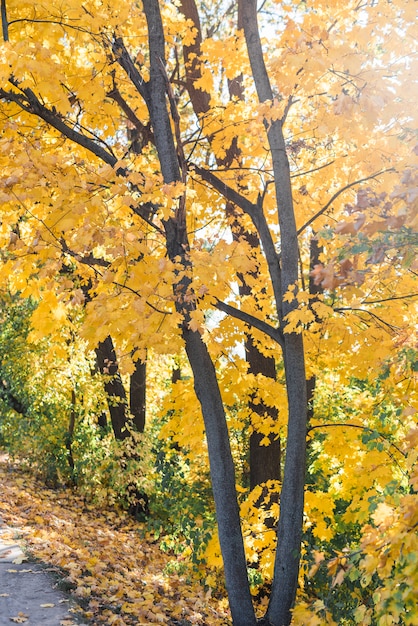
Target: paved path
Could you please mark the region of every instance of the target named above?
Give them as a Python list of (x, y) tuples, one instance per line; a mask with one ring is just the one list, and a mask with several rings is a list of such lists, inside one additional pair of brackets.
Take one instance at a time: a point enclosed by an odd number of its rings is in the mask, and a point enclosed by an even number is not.
[(28, 626), (88, 626), (70, 609), (74, 606), (68, 596), (58, 589), (56, 576), (44, 566), (26, 560), (19, 544), (14, 540), (15, 530), (5, 527), (0, 518), (0, 626), (12, 626), (13, 623), (24, 624)]

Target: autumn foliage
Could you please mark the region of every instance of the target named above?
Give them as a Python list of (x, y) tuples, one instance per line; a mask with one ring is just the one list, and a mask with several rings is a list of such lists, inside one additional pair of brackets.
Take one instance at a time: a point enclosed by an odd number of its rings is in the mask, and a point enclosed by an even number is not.
[[(0, 443), (23, 464), (33, 465), (50, 487), (73, 486), (74, 508), (85, 498), (87, 528), (91, 507), (120, 507), (120, 522), (111, 508), (111, 523), (137, 528), (125, 515), (129, 511), (139, 517), (145, 553), (150, 539), (184, 556), (173, 568), (203, 585), (196, 594), (206, 608), (199, 617), (184, 613), (189, 622), (214, 624), (223, 610), (209, 602), (211, 594), (228, 594), (234, 625), (253, 626), (259, 618), (266, 626), (331, 624), (412, 625), (416, 620), (417, 433), (416, 340), (418, 171), (416, 5), (412, 0), (314, 3), (269, 0), (257, 8), (256, 0), (202, 2), (193, 0), (108, 3), (100, 0), (33, 3), (9, 0), (1, 2), (3, 39), (0, 52), (0, 318)], [(82, 566), (57, 547), (57, 555), (48, 555), (89, 596), (99, 590), (103, 559)], [(131, 601), (140, 613), (145, 590), (135, 588), (127, 564), (117, 576), (126, 583), (119, 622), (91, 605), (90, 610), (105, 623), (130, 623)], [(135, 389), (128, 383), (146, 362), (147, 416), (145, 430), (135, 427)], [(178, 617), (164, 608), (175, 596), (161, 594), (156, 622)], [(45, 498), (31, 523), (41, 530)], [(264, 457), (268, 466), (262, 481), (253, 483)], [(189, 582), (171, 582), (181, 596)], [(98, 355), (105, 344), (112, 346), (111, 358)]]

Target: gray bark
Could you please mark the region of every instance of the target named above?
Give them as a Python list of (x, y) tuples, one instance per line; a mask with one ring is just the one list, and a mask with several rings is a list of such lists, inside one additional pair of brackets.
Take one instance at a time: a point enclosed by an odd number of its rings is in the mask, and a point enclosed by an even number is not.
[(184, 329), (183, 334), (186, 344), (186, 351), (193, 371), (195, 391), (201, 405), (204, 419), (210, 463), (211, 478), (216, 508), (216, 514), (224, 566), (226, 584), (231, 612), (234, 626), (254, 626), (256, 622), (252, 601), (249, 593), (246, 564), (240, 521), (239, 509), (235, 489), (235, 471), (230, 446), (229, 436), (221, 397), (214, 367), (206, 347), (198, 333)]
[[(289, 411), (284, 475), (280, 501), (280, 517), (278, 527), (278, 542), (275, 561), (274, 578), (269, 606), (266, 616), (275, 626), (287, 626), (291, 620), (291, 610), (295, 601), (298, 579), (303, 518), (306, 453), (307, 401), (305, 369), (302, 334), (284, 333), (284, 362)], [(283, 297), (289, 286), (298, 280), (298, 249), (297, 232), (293, 207), (289, 165), (287, 157), (281, 119), (265, 125), (272, 157), (281, 241), (281, 303), (283, 318), (292, 310), (295, 304), (284, 302)], [(260, 102), (274, 99), (264, 61), (257, 23), (257, 0), (238, 0), (253, 77)]]
[[(189, 46), (183, 46), (183, 51), (186, 74), (186, 85), (194, 111), (197, 116), (203, 115), (209, 111), (210, 103), (209, 94), (194, 87), (194, 83), (201, 77), (200, 63), (202, 36), (200, 20), (195, 0), (180, 0), (180, 10), (186, 18), (192, 21), (197, 32), (194, 42)], [(280, 439), (271, 439), (271, 443), (267, 446), (259, 444), (264, 435), (254, 432), (250, 435), (249, 442), (250, 472), (250, 489), (269, 480), (280, 480), (281, 476), (280, 467)], [(249, 365), (249, 372), (256, 374), (262, 374), (269, 378), (276, 379), (275, 359), (265, 357), (257, 348), (249, 334), (246, 340), (246, 358)], [(234, 204), (227, 200), (225, 209), (227, 216), (233, 219), (231, 229), (234, 240), (244, 240), (255, 248), (260, 248), (260, 242), (257, 234), (248, 232), (243, 226)], [(218, 166), (229, 167), (235, 158), (239, 162), (240, 154), (236, 141), (232, 141), (223, 160), (217, 159)], [(268, 407), (261, 404), (256, 404), (250, 400), (249, 405), (251, 410), (261, 415), (268, 414), (273, 420), (277, 420), (277, 410), (273, 407)], [(243, 99), (243, 92), (242, 81), (239, 77), (228, 83), (230, 95)], [(240, 275), (241, 284), (240, 289), (240, 294), (248, 295), (251, 291), (247, 284), (245, 275)], [(238, 28), (243, 27), (238, 22)]]

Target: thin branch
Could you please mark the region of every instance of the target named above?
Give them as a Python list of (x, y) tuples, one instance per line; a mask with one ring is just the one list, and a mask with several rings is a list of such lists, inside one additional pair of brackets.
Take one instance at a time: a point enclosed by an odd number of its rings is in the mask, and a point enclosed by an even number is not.
[(395, 171), (395, 168), (388, 168), (364, 178), (360, 179), (348, 184), (337, 191), (327, 203), (324, 207), (323, 207), (311, 218), (301, 227), (298, 229), (297, 234), (299, 235), (308, 227), (319, 217), (328, 210), (335, 200), (345, 191), (354, 186), (362, 183), (369, 180), (374, 179), (383, 174), (389, 172)]
[(325, 164), (309, 170), (298, 173), (292, 174), (290, 176), (292, 179), (297, 177), (304, 176), (327, 167), (331, 165), (336, 161), (334, 160), (331, 161)]
[(418, 297), (418, 291), (417, 293), (407, 294), (398, 296), (394, 296), (386, 298), (371, 301), (369, 300), (365, 300), (361, 303), (366, 304), (377, 304), (394, 300), (400, 300)]
[[(81, 255), (71, 250), (62, 237), (59, 242), (63, 251), (78, 262), (93, 268), (96, 266), (107, 268), (111, 266), (111, 262), (95, 257), (91, 254), (87, 255)], [(120, 289), (129, 291), (138, 297), (141, 297), (140, 292), (130, 287), (124, 283), (120, 283), (116, 281), (112, 281), (112, 284)], [(153, 310), (165, 316), (171, 314), (171, 311), (162, 310), (152, 304), (147, 300), (144, 301)]]
[(314, 430), (325, 428), (336, 427), (346, 427), (359, 429), (364, 430), (368, 432), (378, 434), (378, 436), (386, 441), (399, 452), (402, 456), (406, 458), (407, 454), (401, 450), (398, 446), (389, 440), (387, 436), (376, 430), (366, 426), (355, 424), (343, 423), (339, 424), (335, 423), (327, 423), (325, 424), (317, 425), (309, 427), (307, 431), (307, 434)]
[(283, 348), (284, 344), (282, 333), (280, 330), (254, 316), (221, 301), (217, 300), (215, 305), (217, 309), (233, 317), (242, 321), (250, 326), (255, 328), (264, 333), (276, 342)]
[(366, 310), (361, 308), (351, 307), (339, 307), (334, 309), (334, 311), (339, 312), (350, 311), (364, 313), (370, 315), (371, 317), (375, 319), (383, 325), (388, 327), (392, 332), (395, 332), (396, 328), (395, 326), (387, 322), (374, 313), (374, 312)]
[(12, 20), (8, 23), (8, 27), (9, 26), (19, 23), (26, 22), (32, 24), (51, 24), (60, 26), (64, 29), (67, 28), (88, 34), (93, 37), (97, 37), (99, 33), (93, 33), (86, 28), (80, 26), (76, 26), (65, 22), (61, 19), (55, 19), (17, 18), (19, 19)]
[(170, 106), (170, 110), (174, 125), (177, 153), (182, 176), (182, 182), (186, 184), (187, 170), (186, 160), (181, 137), (180, 122), (180, 116), (171, 84), (163, 60), (159, 57), (160, 66), (166, 85), (166, 90)]
[(280, 120), (282, 124), (283, 125), (284, 125), (288, 115), (290, 109), (292, 105), (299, 101), (298, 100), (294, 100), (293, 95), (290, 95), (286, 104), (283, 115)]

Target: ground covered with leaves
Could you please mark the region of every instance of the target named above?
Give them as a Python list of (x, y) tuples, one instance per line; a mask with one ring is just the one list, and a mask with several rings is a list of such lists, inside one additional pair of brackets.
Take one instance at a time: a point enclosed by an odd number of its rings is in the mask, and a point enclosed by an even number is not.
[(181, 558), (161, 552), (159, 545), (146, 531), (145, 525), (134, 520), (122, 511), (115, 509), (98, 509), (69, 488), (49, 489), (21, 467), (4, 458), (0, 463), (0, 483), (3, 487), (0, 502), (0, 515), (6, 525), (15, 529), (23, 544), (31, 556), (56, 568), (63, 578), (63, 583), (84, 607), (87, 618), (95, 624), (107, 624), (113, 626), (167, 624), (171, 626), (222, 626), (230, 624), (226, 598), (216, 598), (190, 576), (170, 573), (173, 558)]

